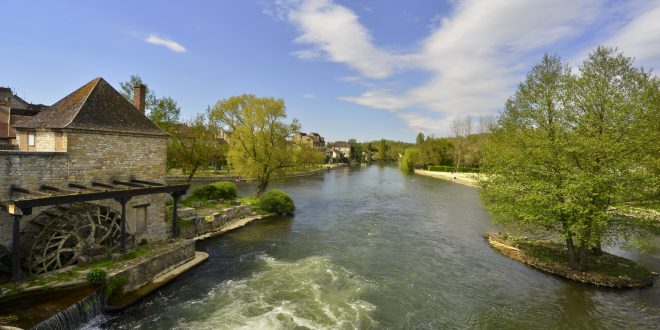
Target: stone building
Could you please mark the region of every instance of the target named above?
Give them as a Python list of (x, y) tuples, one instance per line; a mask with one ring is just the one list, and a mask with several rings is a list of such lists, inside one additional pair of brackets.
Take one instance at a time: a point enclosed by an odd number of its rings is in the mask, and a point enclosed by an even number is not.
[[(146, 89), (144, 85), (136, 86), (134, 105), (102, 78), (96, 78), (44, 110), (14, 123), (20, 150), (0, 150), (0, 202), (10, 200), (11, 185), (36, 191), (50, 187), (70, 187), (72, 183), (101, 190), (105, 184), (116, 182), (129, 182), (133, 179), (147, 180), (164, 184), (166, 172), (166, 149), (168, 135), (151, 122), (144, 114)], [(132, 197), (126, 205), (126, 220), (127, 230), (131, 235), (132, 245), (144, 240), (161, 241), (169, 236), (165, 213), (166, 194), (161, 194)], [(24, 216), (20, 223), (22, 231), (33, 225), (34, 219), (65, 214), (70, 217), (89, 216), (89, 207), (81, 207), (77, 212), (76, 205), (58, 206), (51, 208), (35, 208), (30, 216)], [(0, 248), (12, 246), (12, 222), (8, 213), (0, 208)], [(104, 211), (92, 211), (94, 217), (104, 212), (105, 217), (117, 215), (118, 202), (114, 200), (103, 200), (94, 203)]]
[(32, 104), (25, 101), (13, 93), (10, 88), (0, 87), (0, 149), (8, 150), (17, 148), (16, 132), (13, 126), (15, 123), (27, 117), (33, 116), (46, 108), (44, 105), (38, 104)]
[(296, 143), (301, 143), (306, 144), (313, 147), (319, 151), (325, 151), (325, 139), (319, 134), (314, 132), (308, 133), (296, 132), (292, 140)]

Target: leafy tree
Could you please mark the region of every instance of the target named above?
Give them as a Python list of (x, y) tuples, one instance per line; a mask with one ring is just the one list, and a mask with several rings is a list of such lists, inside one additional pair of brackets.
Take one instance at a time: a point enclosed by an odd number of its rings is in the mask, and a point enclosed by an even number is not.
[(402, 157), (401, 161), (399, 165), (401, 170), (405, 173), (410, 174), (414, 173), (414, 169), (418, 166), (420, 155), (420, 150), (417, 148), (409, 148), (405, 150), (405, 151)]
[(120, 82), (120, 93), (132, 103), (134, 100), (134, 85), (143, 84), (147, 87), (145, 98), (145, 110), (147, 117), (162, 129), (167, 131), (168, 127), (179, 122), (180, 108), (175, 100), (170, 97), (157, 98), (155, 92), (148, 87), (148, 85), (143, 82), (140, 76), (136, 75), (131, 75), (129, 81)]
[(418, 146), (425, 142), (424, 134), (421, 132), (419, 132), (416, 138), (416, 145)]
[(169, 132), (171, 137), (168, 146), (168, 155), (173, 163), (182, 168), (183, 172), (188, 174), (187, 182), (190, 182), (198, 170), (203, 167), (208, 165), (220, 154), (224, 155), (227, 151), (227, 146), (218, 139), (216, 130), (209, 120), (208, 113), (198, 114), (192, 119), (180, 124), (175, 124), (170, 127)]
[(505, 108), (484, 149), (484, 165), (489, 178), (483, 185), (482, 193), (490, 210), (494, 212), (500, 222), (517, 224), (528, 230), (541, 229), (561, 233), (566, 241), (569, 263), (573, 268), (586, 269), (589, 250), (594, 247), (597, 253), (612, 218), (606, 213), (611, 204), (636, 195), (628, 193), (640, 186), (658, 185), (652, 164), (657, 164), (658, 115), (660, 92), (657, 78), (632, 66), (632, 60), (610, 48), (600, 47), (593, 52), (579, 69), (581, 75), (574, 77), (558, 57), (545, 55), (541, 63), (533, 67), (519, 89), (507, 102)]
[(358, 143), (357, 143), (356, 139), (349, 139), (348, 144), (349, 142), (350, 148), (350, 160), (359, 163), (363, 161), (363, 148), (362, 144)]
[(455, 166), (457, 171), (460, 166), (461, 161), (463, 157), (466, 152), (467, 144), (467, 137), (471, 134), (472, 128), (472, 120), (470, 116), (463, 117), (457, 116), (452, 121), (451, 126), (451, 130), (454, 135)]
[(169, 97), (164, 97), (159, 99), (158, 99), (147, 115), (149, 119), (161, 128), (165, 129), (179, 122), (180, 112), (180, 108), (175, 100)]
[(229, 143), (230, 147), (228, 155), (228, 161), (244, 175), (256, 179), (257, 183), (256, 196), (261, 195), (266, 189), (272, 177), (294, 165), (294, 160), (291, 156), (292, 146), (287, 142), (287, 138), (300, 129), (300, 124), (295, 119), (290, 123), (285, 123), (286, 113), (285, 105), (283, 99), (267, 98), (260, 98), (250, 94), (246, 94), (219, 101), (211, 111), (211, 117), (221, 125), (228, 127), (233, 131)]
[(147, 87), (147, 91), (145, 97), (145, 108), (148, 114), (154, 106), (155, 107), (158, 101), (155, 94), (141, 78), (139, 75), (131, 75), (128, 81), (123, 81), (119, 83), (121, 89), (120, 93), (125, 97), (133, 104), (134, 98), (134, 86), (141, 84), (143, 84)]
[(419, 146), (420, 152), (419, 165), (435, 165), (448, 166), (453, 165), (453, 161), (454, 149), (453, 144), (449, 138), (435, 138), (431, 136), (427, 136), (426, 140)]
[(317, 166), (325, 162), (325, 154), (314, 147), (310, 145), (305, 143), (301, 143), (294, 148), (292, 155), (294, 164), (299, 167), (312, 166)]

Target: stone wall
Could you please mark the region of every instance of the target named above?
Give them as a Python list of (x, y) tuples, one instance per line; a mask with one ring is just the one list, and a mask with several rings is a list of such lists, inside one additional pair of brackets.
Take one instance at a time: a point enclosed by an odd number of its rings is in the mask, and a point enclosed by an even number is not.
[[(160, 182), (165, 182), (166, 150), (167, 138), (143, 135), (114, 133), (69, 131), (64, 134), (63, 144), (68, 152), (42, 152), (0, 151), (0, 201), (7, 200), (10, 185), (14, 184), (29, 189), (37, 189), (43, 184), (64, 188), (70, 182), (88, 185), (93, 181), (108, 182), (114, 179), (126, 181), (135, 178)], [(134, 233), (137, 242), (144, 238), (150, 241), (161, 241), (168, 238), (170, 226), (166, 223), (165, 210), (166, 194), (133, 197), (127, 204), (127, 225), (129, 233)], [(11, 247), (11, 221), (9, 215), (0, 209), (0, 244)], [(45, 208), (35, 208), (32, 215), (22, 218), (22, 228)], [(116, 210), (120, 209), (119, 203), (113, 200), (106, 200), (97, 202)], [(48, 137), (40, 131), (37, 136)]]
[(195, 242), (190, 240), (170, 245), (168, 250), (164, 251), (153, 256), (146, 260), (142, 261), (131, 267), (121, 272), (117, 275), (126, 277), (126, 281), (120, 290), (124, 294), (138, 289), (152, 281), (155, 276), (166, 271), (170, 270), (195, 257)]
[(207, 216), (199, 216), (194, 213), (185, 215), (186, 209), (182, 209), (179, 214), (184, 216), (181, 218), (184, 223), (188, 223), (190, 225), (180, 228), (180, 236), (184, 238), (190, 238), (219, 230), (229, 222), (235, 220), (247, 217), (248, 216), (253, 215), (252, 206), (253, 205), (247, 204), (224, 209)]

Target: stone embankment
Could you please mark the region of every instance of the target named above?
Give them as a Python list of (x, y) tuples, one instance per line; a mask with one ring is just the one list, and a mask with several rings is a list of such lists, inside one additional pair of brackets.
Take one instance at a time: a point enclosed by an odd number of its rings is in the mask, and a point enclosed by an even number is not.
[(474, 187), (479, 187), (480, 174), (476, 173), (470, 173), (448, 172), (441, 172), (422, 170), (416, 169), (414, 172), (415, 174), (437, 178), (461, 184)]
[(653, 285), (657, 273), (650, 271), (630, 260), (603, 252), (601, 257), (591, 257), (592, 268), (596, 268), (593, 264), (598, 264), (599, 269), (589, 269), (585, 271), (575, 270), (569, 267), (567, 262), (559, 262), (557, 258), (553, 259), (541, 259), (528, 251), (541, 250), (545, 256), (558, 256), (562, 259), (567, 259), (565, 248), (558, 244), (546, 241), (539, 241), (497, 233), (486, 233), (484, 236), (492, 247), (505, 256), (528, 265), (545, 272), (575, 281), (605, 287), (618, 289), (633, 288), (645, 288)]

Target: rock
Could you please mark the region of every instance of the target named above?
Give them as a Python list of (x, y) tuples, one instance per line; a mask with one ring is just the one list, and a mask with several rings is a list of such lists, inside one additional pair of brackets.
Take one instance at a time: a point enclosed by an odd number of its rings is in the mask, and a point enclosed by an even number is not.
[(190, 217), (192, 217), (196, 215), (195, 209), (193, 208), (181, 208), (180, 210), (179, 208), (177, 214), (179, 218)]
[(192, 208), (202, 208), (204, 205), (204, 203), (202, 202), (193, 202), (192, 204)]

